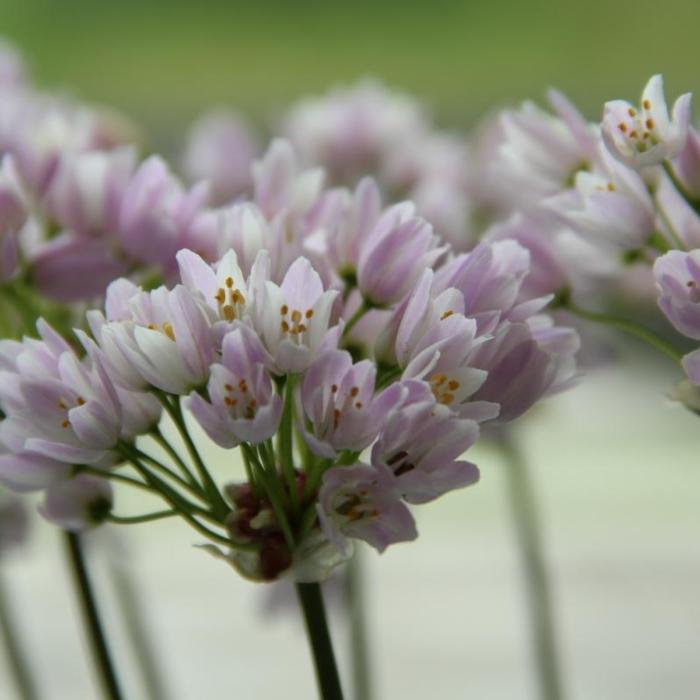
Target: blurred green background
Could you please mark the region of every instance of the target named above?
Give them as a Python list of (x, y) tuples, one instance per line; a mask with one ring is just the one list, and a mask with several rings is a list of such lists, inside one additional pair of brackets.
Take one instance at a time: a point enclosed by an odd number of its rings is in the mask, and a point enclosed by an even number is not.
[(268, 0), (260, 2), (105, 0), (0, 0), (0, 31), (22, 47), (40, 84), (64, 86), (86, 98), (102, 101), (125, 110), (148, 128), (174, 130), (211, 103), (233, 104), (254, 115), (268, 116), (288, 101), (308, 91), (321, 91), (336, 83), (372, 74), (429, 100), (443, 123), (454, 126), (472, 122), (487, 109), (529, 97), (539, 98), (550, 84), (564, 90), (594, 118), (606, 98), (636, 96), (651, 73), (664, 72), (671, 95), (698, 87), (700, 4), (697, 0), (556, 2), (552, 0), (452, 1), (411, 2), (358, 0), (351, 2)]

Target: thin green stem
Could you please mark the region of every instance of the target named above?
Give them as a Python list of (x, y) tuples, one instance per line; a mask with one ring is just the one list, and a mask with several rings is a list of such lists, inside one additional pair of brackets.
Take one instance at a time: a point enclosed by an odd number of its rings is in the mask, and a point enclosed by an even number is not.
[(357, 545), (354, 555), (347, 564), (345, 583), (345, 588), (347, 603), (347, 610), (350, 621), (351, 653), (353, 685), (353, 692), (355, 700), (371, 700), (373, 696), (372, 690), (369, 639), (367, 628), (367, 615), (365, 593), (365, 578), (363, 562), (363, 549)]
[(14, 616), (14, 607), (9, 599), (3, 576), (0, 570), (0, 636), (9, 664), (10, 672), (21, 700), (38, 700), (38, 695), (33, 676), (20, 641)]
[(602, 312), (590, 311), (577, 306), (572, 301), (568, 301), (563, 307), (574, 315), (587, 320), (610, 326), (634, 336), (650, 345), (671, 358), (677, 363), (681, 360), (683, 353), (670, 343), (649, 330), (633, 321)]
[(182, 488), (195, 497), (206, 503), (207, 501), (207, 496), (198, 484), (192, 485), (161, 462), (147, 453), (134, 446), (133, 448), (140, 459), (147, 463), (178, 484)]
[(359, 321), (360, 321), (365, 314), (373, 308), (367, 301), (363, 299), (362, 303), (348, 320), (345, 325), (343, 330), (342, 337), (345, 338)]
[(537, 513), (536, 498), (525, 461), (512, 436), (503, 431), (497, 443), (504, 457), (507, 486), (515, 533), (524, 573), (526, 594), (528, 603), (537, 668), (537, 675), (541, 700), (559, 700), (563, 699), (562, 681), (558, 658), (552, 603)]
[(267, 471), (261, 462), (256, 451), (252, 446), (242, 443), (241, 447), (246, 454), (250, 465), (258, 475), (263, 487), (272, 507), (274, 513), (289, 549), (293, 552), (295, 545), (295, 539), (289, 523), (284, 505), (284, 494), (276, 472), (270, 473)]
[(157, 493), (180, 515), (195, 529), (209, 539), (230, 546), (234, 545), (231, 540), (209, 529), (196, 519), (195, 513), (210, 520), (221, 527), (222, 523), (205, 511), (188, 501), (147, 469), (136, 456), (127, 452), (123, 453), (131, 464), (151, 487)]
[(178, 452), (162, 433), (158, 427), (151, 433), (154, 439), (170, 457), (179, 468), (184, 478), (189, 482), (191, 486), (195, 487), (199, 486), (194, 476)]
[(94, 663), (98, 671), (105, 696), (111, 700), (121, 700), (122, 696), (108, 646), (86, 564), (79, 535), (67, 531), (64, 536), (68, 558), (80, 604), (86, 632), (90, 640)]
[(75, 467), (75, 473), (87, 473), (102, 478), (123, 483), (150, 493), (154, 493), (153, 489), (148, 484), (128, 476), (112, 471), (108, 471), (93, 467), (89, 465), (79, 465)]
[(282, 468), (288, 487), (292, 512), (295, 518), (299, 515), (300, 500), (297, 483), (293, 451), (294, 411), (294, 391), (298, 376), (289, 374), (286, 378), (284, 390), (284, 406), (279, 431), (279, 455)]
[(315, 668), (320, 700), (343, 700), (343, 695), (327, 622), (320, 584), (316, 583), (297, 583), (296, 588), (305, 623), (307, 634), (311, 649)]
[(215, 513), (223, 518), (229, 509), (217, 486), (206, 467), (192, 438), (187, 427), (178, 398), (174, 398), (173, 402), (165, 395), (159, 392), (158, 396), (162, 404), (172, 419), (182, 438), (193, 462), (198, 472), (204, 488), (210, 500)]
[(169, 509), (146, 514), (134, 516), (119, 516), (114, 514), (110, 514), (106, 517), (108, 521), (117, 524), (137, 524), (149, 522), (177, 516), (179, 512)]

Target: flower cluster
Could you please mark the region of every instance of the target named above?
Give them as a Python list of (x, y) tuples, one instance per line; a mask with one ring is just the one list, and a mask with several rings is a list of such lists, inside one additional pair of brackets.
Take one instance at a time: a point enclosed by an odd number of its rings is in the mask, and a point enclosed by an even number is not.
[[(379, 549), (417, 537), (411, 508), (478, 481), (479, 469), (463, 457), (485, 425), (510, 423), (548, 394), (567, 388), (575, 380), (578, 334), (550, 311), (582, 312), (578, 304), (635, 265), (655, 274), (662, 310), (680, 333), (700, 341), (700, 138), (690, 125), (689, 96), (680, 97), (668, 115), (659, 75), (651, 79), (638, 106), (617, 101), (606, 104), (601, 125), (588, 123), (561, 93), (548, 94), (553, 114), (529, 103), (491, 118), (470, 142), (436, 129), (415, 101), (370, 82), (299, 103), (283, 119), (283, 138), (273, 138), (264, 152), (247, 124), (233, 113), (210, 114), (194, 126), (182, 159), (189, 190), (159, 155), (139, 162), (132, 132), (113, 116), (37, 92), (9, 53), (1, 64), (0, 275), (3, 304), (30, 288), (68, 308), (78, 328), (70, 334), (62, 317), (41, 318), (22, 340), (0, 340), (0, 482), (16, 491), (42, 491), (41, 514), (67, 529), (140, 518), (115, 515), (112, 486), (142, 488), (162, 497), (168, 509), (141, 519), (179, 515), (211, 542), (206, 547), (255, 580), (272, 580), (291, 570), (299, 580), (315, 580), (350, 553), (353, 538)], [(233, 475), (212, 475), (189, 430), (193, 420), (216, 445), (240, 452), (247, 480), (230, 484)], [(700, 385), (700, 350), (683, 359), (691, 382)], [(159, 430), (163, 413), (179, 433), (186, 455)], [(146, 451), (143, 435), (158, 442), (169, 462)], [(94, 300), (99, 307), (78, 315), (74, 302)]]
[[(42, 515), (65, 528), (76, 529), (115, 519), (112, 485), (133, 486), (157, 493), (168, 505), (165, 515), (180, 515), (224, 552), (218, 551), (248, 577), (269, 580), (291, 569), (298, 578), (315, 579), (348, 554), (352, 539), (363, 539), (379, 550), (417, 536), (410, 508), (477, 481), (480, 472), (462, 456), (478, 440), (482, 423), (512, 421), (545, 396), (566, 387), (574, 375), (578, 337), (571, 328), (556, 326), (545, 310), (553, 295), (527, 284), (532, 254), (514, 239), (484, 242), (467, 252), (457, 252), (413, 202), (386, 203), (388, 187), (360, 174), (369, 160), (340, 174), (332, 163), (308, 168), (289, 141), (274, 139), (262, 157), (252, 162), (253, 142), (221, 116), (199, 126), (186, 157), (191, 174), (210, 177), (216, 194), (211, 207), (203, 183), (185, 191), (162, 159), (153, 156), (138, 166), (133, 148), (87, 144), (54, 152), (52, 165), (39, 180), (30, 178), (11, 138), (3, 165), (3, 232), (14, 242), (28, 221), (40, 229), (35, 250), (22, 262), (23, 274), (49, 296), (66, 302), (105, 294), (103, 310), (90, 310), (72, 337), (63, 336), (43, 319), (35, 325), (39, 337), (0, 341), (0, 427), (0, 482), (17, 491), (43, 491)], [(240, 450), (248, 480), (222, 487), (208, 469), (187, 427), (191, 417), (218, 446)], [(383, 127), (363, 132), (364, 156), (421, 127), (422, 114), (400, 99)], [(215, 158), (211, 138), (228, 141), (241, 156), (236, 176)], [(188, 455), (182, 456), (158, 428), (164, 411), (180, 433)], [(140, 437), (147, 435), (159, 442), (172, 461), (168, 464), (146, 451)], [(389, 98), (376, 86), (363, 86), (350, 102)], [(352, 187), (326, 187), (329, 177), (353, 179)]]

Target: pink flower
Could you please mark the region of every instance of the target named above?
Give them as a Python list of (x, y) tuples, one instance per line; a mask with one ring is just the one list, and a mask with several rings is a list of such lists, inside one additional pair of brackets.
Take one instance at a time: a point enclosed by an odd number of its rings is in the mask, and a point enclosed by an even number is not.
[(252, 130), (240, 115), (222, 110), (209, 113), (199, 118), (192, 126), (188, 134), (183, 159), (183, 168), (189, 179), (195, 182), (205, 180), (210, 183), (213, 204), (219, 204), (230, 202), (243, 193), (248, 193), (252, 188), (252, 164), (259, 151), (257, 140)]
[(92, 151), (70, 154), (62, 159), (46, 194), (45, 206), (48, 212), (62, 227), (81, 235), (98, 235), (114, 237), (118, 230), (120, 208), (126, 187), (135, 165), (136, 153), (132, 147), (124, 147), (110, 151)]
[(306, 258), (298, 258), (287, 271), (280, 286), (270, 281), (265, 281), (260, 304), (256, 311), (254, 323), (267, 350), (274, 360), (275, 371), (282, 374), (302, 372), (308, 367), (315, 356), (327, 344), (334, 345), (340, 330), (339, 326), (329, 330), (332, 308), (338, 293), (334, 290), (324, 291), (321, 279)]
[(354, 364), (349, 353), (338, 350), (329, 350), (316, 358), (304, 375), (299, 394), (299, 426), (305, 440), (311, 450), (322, 457), (335, 458), (337, 451), (347, 450), (360, 452), (371, 444), (375, 438), (391, 401), (386, 401), (386, 394), (374, 395), (376, 371), (375, 364), (367, 360)]
[(281, 139), (274, 139), (263, 158), (253, 164), (254, 200), (269, 221), (285, 210), (295, 216), (302, 216), (308, 212), (320, 195), (324, 179), (324, 171), (318, 168), (303, 170), (292, 147), (288, 142)]
[(413, 516), (401, 500), (396, 478), (386, 469), (359, 464), (351, 467), (335, 467), (324, 473), (317, 509), (322, 528), (327, 538), (341, 550), (347, 550), (346, 537), (362, 539), (382, 553), (390, 544), (416, 539), (417, 533)]
[(611, 154), (629, 167), (636, 168), (658, 164), (666, 160), (674, 158), (684, 149), (690, 118), (690, 108), (691, 94), (687, 93), (678, 98), (674, 104), (671, 119), (669, 116), (663, 91), (663, 81), (661, 75), (653, 75), (643, 90), (640, 109), (623, 100), (614, 100), (605, 104), (602, 126), (603, 139)]
[(654, 267), (654, 275), (659, 293), (658, 304), (665, 315), (677, 330), (687, 337), (700, 340), (700, 249), (689, 252), (671, 251), (656, 260)]
[(38, 508), (39, 512), (45, 519), (62, 528), (71, 531), (80, 531), (102, 524), (111, 511), (113, 503), (113, 495), (111, 486), (106, 479), (85, 474), (80, 474), (72, 478), (61, 482), (51, 487), (46, 491), (43, 501)]
[(90, 319), (96, 338), (115, 381), (130, 390), (142, 390), (150, 385), (173, 394), (188, 394), (192, 390), (204, 386), (209, 376), (209, 368), (215, 357), (215, 343), (211, 331), (211, 320), (201, 302), (185, 286), (179, 285), (172, 290), (162, 287), (145, 293), (122, 279), (109, 286), (107, 293), (107, 322), (98, 314), (91, 315)]
[(168, 271), (174, 264), (175, 254), (180, 248), (187, 247), (188, 239), (196, 215), (206, 203), (208, 192), (205, 182), (196, 185), (189, 191), (185, 191), (180, 182), (175, 179), (163, 159), (153, 156), (142, 163), (131, 178), (124, 193), (121, 205), (119, 223), (120, 241), (127, 254), (142, 264), (156, 264)]
[(479, 427), (475, 421), (459, 417), (436, 398), (430, 385), (425, 382), (409, 380), (398, 385), (400, 399), (388, 413), (378, 439), (372, 449), (372, 464), (377, 467), (389, 469), (397, 479), (396, 487), (406, 501), (413, 503), (426, 503), (448, 491), (475, 483), (479, 477), (479, 471), (474, 464), (457, 459), (479, 438)]
[(282, 413), (282, 399), (274, 392), (269, 370), (270, 359), (254, 332), (243, 324), (238, 323), (223, 339), (222, 361), (212, 365), (210, 378), (207, 387), (208, 401), (195, 391), (191, 394), (188, 403), (189, 408), (212, 440), (223, 447), (231, 448), (242, 442), (257, 444), (273, 436), (278, 427)]
[(360, 251), (357, 272), (357, 280), (358, 286), (364, 297), (370, 304), (381, 307), (391, 305), (399, 301), (413, 286), (424, 270), (433, 266), (444, 253), (446, 248), (440, 246), (438, 237), (434, 235), (431, 225), (414, 215), (414, 207), (409, 203), (403, 203), (390, 208), (381, 216), (364, 241)]

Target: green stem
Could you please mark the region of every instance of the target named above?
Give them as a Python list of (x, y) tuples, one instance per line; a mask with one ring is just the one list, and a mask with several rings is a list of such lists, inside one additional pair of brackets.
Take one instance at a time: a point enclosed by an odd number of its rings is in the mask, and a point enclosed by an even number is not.
[(591, 311), (576, 306), (572, 301), (568, 301), (563, 308), (567, 310), (574, 315), (587, 320), (610, 326), (636, 337), (669, 356), (677, 363), (682, 359), (683, 353), (677, 349), (670, 343), (649, 330), (633, 321), (602, 312)]
[(118, 601), (120, 614), (124, 620), (126, 630), (131, 646), (134, 650), (143, 679), (149, 700), (166, 700), (168, 696), (158, 662), (153, 643), (148, 630), (146, 610), (142, 606), (140, 597), (128, 570), (123, 562), (110, 562), (110, 578)]
[(98, 477), (123, 483), (148, 492), (152, 494), (153, 490), (148, 484), (128, 476), (117, 473), (112, 471), (108, 471), (87, 465), (79, 465), (75, 467), (75, 473), (87, 473)]
[(203, 502), (207, 502), (207, 497), (198, 484), (192, 485), (154, 457), (133, 446), (133, 449), (140, 459), (147, 463), (178, 484), (182, 488)]
[(342, 337), (345, 338), (366, 313), (372, 309), (372, 305), (363, 299), (362, 303), (346, 323), (343, 330)]
[(289, 491), (291, 507), (294, 517), (298, 517), (300, 504), (294, 461), (293, 450), (294, 410), (294, 390), (298, 376), (289, 374), (286, 378), (284, 390), (284, 407), (279, 432), (279, 456)]
[(347, 564), (345, 584), (350, 626), (352, 670), (354, 696), (355, 700), (371, 700), (373, 696), (371, 680), (371, 668), (369, 650), (369, 638), (366, 622), (366, 607), (364, 577), (363, 554), (361, 547), (356, 546), (354, 555)]
[(303, 614), (308, 638), (314, 662), (320, 700), (343, 700), (343, 695), (327, 622), (320, 584), (316, 583), (296, 583), (296, 589), (301, 609)]
[(161, 432), (159, 428), (156, 428), (152, 434), (154, 439), (170, 457), (180, 469), (182, 474), (191, 486), (198, 487), (197, 481), (180, 455), (177, 451)]
[(178, 515), (177, 511), (170, 509), (166, 510), (160, 511), (137, 516), (118, 516), (114, 514), (110, 514), (106, 517), (108, 521), (117, 524), (139, 524), (176, 516)]
[(76, 533), (66, 532), (65, 536), (66, 550), (81, 608), (86, 631), (90, 639), (94, 662), (99, 674), (105, 695), (110, 700), (121, 700), (122, 697), (95, 599), (84, 557), (80, 537)]
[(276, 472), (269, 473), (260, 461), (256, 451), (252, 446), (242, 443), (241, 446), (247, 457), (249, 463), (256, 473), (262, 482), (262, 486), (269, 500), (288, 547), (293, 552), (295, 545), (295, 540), (287, 516), (284, 505), (284, 494)]
[(536, 498), (525, 461), (512, 437), (503, 431), (497, 443), (505, 460), (507, 486), (514, 527), (525, 578), (525, 588), (531, 621), (533, 642), (535, 650), (540, 696), (541, 700), (561, 700), (563, 696), (554, 627), (553, 610), (537, 512)]
[(230, 546), (234, 546), (231, 540), (209, 529), (196, 519), (195, 513), (210, 520), (219, 526), (222, 524), (208, 513), (188, 501), (151, 472), (133, 455), (125, 451), (124, 454), (130, 463), (150, 486), (152, 490), (158, 494), (180, 515), (196, 530), (209, 539)]
[(0, 635), (17, 691), (21, 700), (38, 700), (38, 696), (34, 681), (17, 633), (17, 627), (15, 623), (13, 606), (8, 596), (3, 578), (0, 574)]
[(220, 493), (218, 488), (208, 471), (187, 428), (179, 401), (177, 397), (171, 402), (167, 396), (161, 393), (158, 395), (162, 404), (175, 424), (197, 469), (204, 488), (211, 501), (212, 506), (217, 516), (223, 517), (229, 510), (227, 505)]

